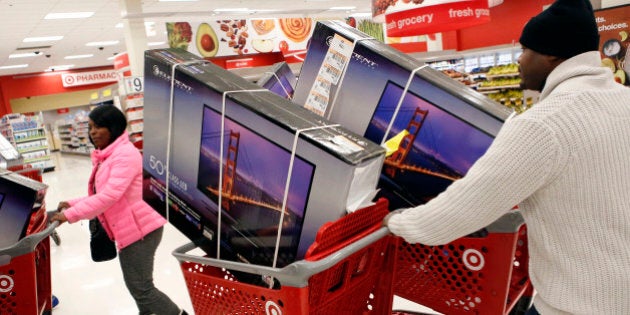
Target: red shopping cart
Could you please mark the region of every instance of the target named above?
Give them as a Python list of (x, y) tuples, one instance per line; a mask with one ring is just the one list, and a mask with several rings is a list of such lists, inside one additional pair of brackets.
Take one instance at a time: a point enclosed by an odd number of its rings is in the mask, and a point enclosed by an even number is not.
[(450, 315), (487, 314), (508, 314), (522, 296), (531, 296), (532, 290), (528, 275), (528, 259), (526, 229), (523, 219), (518, 211), (512, 211), (478, 233), (479, 235), (460, 238), (446, 245), (436, 246), (427, 246), (419, 244), (410, 244), (398, 237), (394, 238), (397, 256), (393, 284), (393, 294), (430, 308), (438, 312)]
[[(0, 248), (0, 315), (33, 315), (50, 314), (52, 309), (51, 271), (50, 264), (50, 243), (49, 238), (53, 233), (58, 223), (49, 224), (45, 204), (38, 206), (38, 210), (32, 213), (26, 229), (26, 236), (13, 245), (5, 248)], [(26, 164), (10, 167), (9, 170), (31, 179), (42, 182), (42, 170)]]
[(14, 245), (6, 248), (0, 248), (0, 315), (31, 315), (50, 314), (52, 309), (51, 273), (50, 264), (50, 247), (49, 236), (59, 223), (54, 223), (47, 226), (48, 217), (43, 207), (37, 212), (33, 214), (28, 229), (29, 235), (23, 238)]
[[(230, 314), (384, 314), (391, 313), (392, 294), (391, 289), (393, 258), (387, 229), (380, 226), (382, 219), (388, 212), (386, 199), (381, 199), (373, 206), (359, 210), (320, 228), (314, 243), (310, 248), (306, 258), (280, 269), (221, 260), (187, 254), (197, 247), (191, 243), (177, 249), (172, 253), (180, 262), (195, 313), (199, 315)], [(274, 278), (280, 285), (273, 288), (265, 287), (239, 282), (231, 271)]]

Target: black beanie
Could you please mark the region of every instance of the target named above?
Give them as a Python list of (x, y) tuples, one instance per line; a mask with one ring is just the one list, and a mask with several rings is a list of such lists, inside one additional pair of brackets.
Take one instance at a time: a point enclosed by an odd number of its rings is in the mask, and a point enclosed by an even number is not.
[(590, 51), (597, 51), (599, 46), (599, 38), (598, 29), (594, 15), (592, 6), (589, 0), (557, 0), (547, 9), (531, 19), (525, 26), (523, 30), (519, 41), (522, 45), (539, 53), (568, 59), (579, 54)]

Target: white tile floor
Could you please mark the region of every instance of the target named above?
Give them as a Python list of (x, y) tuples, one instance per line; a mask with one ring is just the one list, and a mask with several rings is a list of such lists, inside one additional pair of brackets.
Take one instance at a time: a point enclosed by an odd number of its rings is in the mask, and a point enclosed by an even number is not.
[[(118, 260), (98, 263), (92, 262), (89, 253), (89, 234), (87, 223), (64, 224), (56, 230), (62, 242), (58, 246), (51, 241), (52, 292), (59, 298), (60, 303), (53, 311), (53, 315), (128, 315), (137, 314), (137, 309), (123, 282)], [(84, 195), (91, 168), (90, 157), (77, 155), (54, 153), (56, 167), (54, 171), (43, 173), (43, 180), (49, 187), (46, 200), (48, 210), (54, 209), (60, 201)], [(178, 260), (170, 253), (177, 247), (190, 241), (173, 227), (167, 224), (162, 242), (157, 252), (154, 275), (156, 286), (168, 295), (179, 305), (193, 315), (193, 310)], [(438, 314), (428, 309), (409, 301), (395, 297), (393, 309)]]

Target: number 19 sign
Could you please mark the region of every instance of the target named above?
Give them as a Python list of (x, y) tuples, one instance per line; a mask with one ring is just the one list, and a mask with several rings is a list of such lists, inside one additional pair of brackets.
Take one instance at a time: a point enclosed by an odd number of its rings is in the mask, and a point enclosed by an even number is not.
[(143, 93), (144, 91), (144, 86), (143, 77), (139, 76), (133, 76), (129, 77), (124, 77), (124, 82), (125, 90), (127, 94), (132, 94)]

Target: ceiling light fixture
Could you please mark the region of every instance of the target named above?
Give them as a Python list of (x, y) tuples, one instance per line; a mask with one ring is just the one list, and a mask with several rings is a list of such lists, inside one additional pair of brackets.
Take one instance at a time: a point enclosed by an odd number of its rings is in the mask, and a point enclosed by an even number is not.
[(329, 10), (341, 11), (354, 10), (356, 9), (356, 6), (346, 6), (344, 7), (330, 7)]
[(166, 44), (166, 42), (162, 41), (160, 42), (150, 42), (146, 44), (149, 46), (158, 46)]
[(64, 59), (76, 59), (89, 58), (95, 56), (92, 54), (86, 54), (82, 55), (73, 55), (64, 57)]
[(28, 67), (28, 64), (20, 64), (18, 65), (2, 66), (0, 66), (0, 70), (5, 69), (9, 69), (24, 68)]
[(120, 43), (118, 40), (114, 40), (110, 41), (106, 41), (94, 42), (90, 42), (86, 43), (86, 46), (91, 46), (89, 47), (95, 46), (99, 46), (97, 47), (104, 46), (109, 46), (116, 45)]
[(364, 13), (354, 13), (349, 16), (355, 17), (364, 18), (370, 18), (372, 17), (372, 13), (362, 12)]
[(19, 58), (32, 57), (40, 55), (39, 53), (31, 52), (29, 53), (25, 53), (13, 54), (9, 55), (8, 59)]
[(57, 71), (61, 71), (68, 70), (76, 66), (74, 64), (70, 64), (68, 65), (61, 65), (51, 66), (47, 69), (45, 70), (46, 72)]
[(122, 28), (124, 27), (124, 23), (122, 22), (120, 22), (116, 24), (115, 27), (116, 28)]
[(67, 19), (82, 18), (86, 18), (90, 17), (94, 15), (94, 12), (69, 12), (65, 13), (50, 13), (45, 16), (44, 19)]
[(52, 41), (56, 41), (60, 40), (64, 38), (64, 36), (47, 36), (43, 37), (30, 37), (23, 39), (23, 42), (39, 42)]
[(213, 11), (218, 13), (223, 12), (247, 12), (251, 11), (247, 8), (216, 8), (218, 9), (214, 9)]

